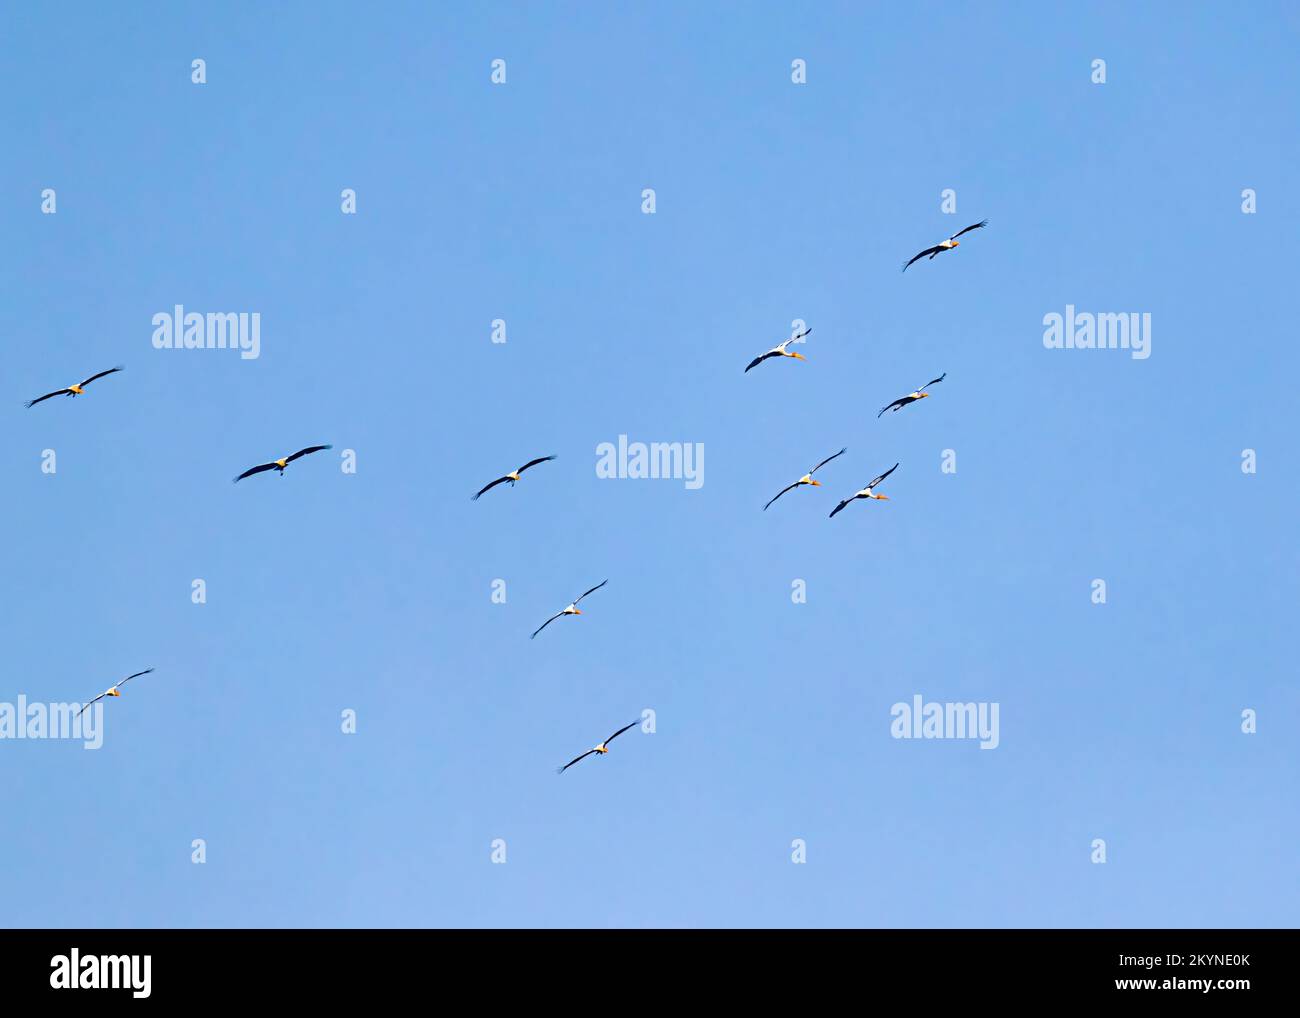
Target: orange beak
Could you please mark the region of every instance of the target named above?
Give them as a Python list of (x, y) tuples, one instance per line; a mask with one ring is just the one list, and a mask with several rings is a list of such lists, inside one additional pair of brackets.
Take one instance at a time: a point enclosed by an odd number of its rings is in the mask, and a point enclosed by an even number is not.
[(960, 242), (958, 241), (953, 241), (952, 244), (953, 247), (960, 246)]
[(109, 696), (117, 697), (121, 695), (120, 691), (114, 690), (108, 693)]
[(810, 480), (810, 484), (814, 486), (821, 486), (819, 481), (814, 480)]
[(931, 394), (927, 393), (920, 393), (918, 398), (927, 398)]
[(581, 610), (575, 608), (574, 610), (574, 614), (579, 615), (583, 614)]
[(805, 360), (807, 359), (801, 354), (797, 352), (791, 352), (790, 355), (793, 358)]
[(889, 500), (889, 497), (883, 495), (877, 494), (873, 496), (873, 497), (879, 500)]

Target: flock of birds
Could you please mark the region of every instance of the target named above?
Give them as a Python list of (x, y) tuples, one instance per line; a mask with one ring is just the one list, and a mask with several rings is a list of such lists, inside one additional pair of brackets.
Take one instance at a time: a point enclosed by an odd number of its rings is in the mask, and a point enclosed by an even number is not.
[[(248, 468), (233, 479), (235, 483), (254, 475), (274, 470), (282, 477), (288, 465), (303, 457), (332, 448), (328, 443), (306, 447), (284, 457)], [(85, 388), (97, 380), (124, 370), (121, 365), (91, 375), (79, 383), (52, 391), (28, 401), (24, 405), (29, 408), (58, 396), (74, 397), (85, 394)], [(832, 518), (855, 500), (888, 500), (888, 496), (878, 493), (874, 490), (898, 468), (897, 461), (892, 467), (872, 479), (865, 487), (839, 502), (828, 516)], [(787, 349), (793, 344), (803, 341), (813, 330), (805, 330), (749, 361), (744, 373), (773, 358), (806, 359), (801, 353)], [(903, 271), (920, 259), (932, 259), (959, 246), (958, 238), (969, 232), (987, 226), (987, 219), (963, 229), (938, 244), (919, 252), (904, 264)], [(507, 482), (512, 488), (530, 468), (557, 459), (553, 454), (532, 459), (520, 467), (489, 482), (471, 496), (474, 501), (492, 489)], [(813, 476), (817, 471), (846, 452), (846, 447), (824, 459), (797, 480), (784, 488), (764, 505), (763, 512), (788, 492), (802, 486), (822, 486)], [(878, 418), (886, 412), (895, 412), (930, 395), (926, 390), (946, 378), (946, 373), (881, 408)], [(582, 600), (609, 583), (607, 579), (588, 590), (547, 620), (530, 635), (532, 640), (554, 621), (566, 616), (583, 614), (577, 606)], [(556, 770), (560, 774), (589, 756), (607, 755), (609, 743), (639, 723), (634, 722), (619, 729), (602, 742)], [(84, 705), (78, 713), (78, 717), (97, 701), (122, 695), (120, 687), (133, 679), (152, 673), (155, 669), (149, 668), (122, 679)]]

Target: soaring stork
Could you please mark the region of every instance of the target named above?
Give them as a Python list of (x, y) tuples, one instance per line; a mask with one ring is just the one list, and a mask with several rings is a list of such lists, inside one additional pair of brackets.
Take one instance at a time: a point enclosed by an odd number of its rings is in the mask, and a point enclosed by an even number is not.
[(557, 769), (557, 774), (561, 774), (570, 767), (592, 754), (605, 755), (608, 751), (608, 744), (619, 735), (636, 726), (640, 722), (633, 722), (617, 731), (603, 742), (575, 758), (562, 767)]
[(832, 518), (851, 502), (857, 499), (865, 499), (888, 500), (888, 496), (875, 493), (874, 488), (896, 470), (899, 464), (897, 463), (887, 471), (871, 480), (864, 488), (848, 498), (841, 501), (832, 511), (829, 518)]
[(940, 376), (932, 380), (909, 394), (894, 401), (881, 409), (878, 415), (878, 419), (886, 411), (896, 411), (920, 399), (927, 398), (930, 394), (924, 391), (929, 387), (942, 381), (946, 378), (946, 371)]
[(802, 477), (779, 492), (764, 506), (764, 512), (774, 502), (787, 492), (802, 485), (820, 486), (820, 482), (813, 479), (812, 475), (819, 469), (827, 463), (846, 452), (846, 448), (842, 448), (839, 452), (823, 460)]
[(927, 256), (932, 260), (940, 253), (951, 250), (959, 245), (957, 238), (968, 232), (985, 227), (989, 223), (987, 219), (967, 227), (940, 243), (922, 251), (909, 260), (903, 267), (903, 273), (914, 262)]
[(810, 327), (798, 335), (786, 340), (764, 353), (754, 358), (747, 366), (744, 373), (766, 360), (775, 357), (788, 357), (796, 359), (807, 359), (801, 354), (794, 351), (788, 351), (787, 347), (791, 344), (802, 339), (811, 333)]
[(555, 454), (531, 460), (516, 470), (494, 480), (489, 483), (472, 496), (472, 500), (477, 500), (481, 495), (498, 485), (507, 482), (513, 487), (523, 472), (536, 465), (556, 459)]
[(552, 622), (561, 617), (567, 615), (580, 615), (583, 613), (575, 606), (584, 598), (589, 594), (600, 589), (609, 582), (607, 580), (585, 592), (577, 598), (565, 608), (544, 622), (529, 638), (532, 639)]
[(327, 444), (307, 447), (291, 455), (266, 463), (261, 464), (250, 468), (233, 479), (235, 483), (247, 477), (270, 470), (277, 470), (282, 478), (288, 464), (302, 457), (319, 451), (332, 449), (332, 445)]
[(84, 705), (78, 713), (78, 717), (93, 704), (106, 697), (117, 697), (121, 696), (120, 687), (124, 685), (132, 679), (153, 672), (155, 668), (151, 668), (128, 676), (111, 687)]
[(26, 402), (25, 407), (30, 408), (39, 403), (59, 395), (66, 395), (74, 398), (78, 395), (84, 394), (84, 387), (98, 379), (125, 369), (121, 365), (107, 370), (99, 372), (81, 382), (46, 394)]

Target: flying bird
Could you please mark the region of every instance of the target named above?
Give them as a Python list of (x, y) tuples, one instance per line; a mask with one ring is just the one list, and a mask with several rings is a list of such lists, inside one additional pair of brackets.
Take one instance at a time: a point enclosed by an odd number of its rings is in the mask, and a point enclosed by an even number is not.
[(842, 500), (832, 511), (829, 518), (832, 518), (851, 502), (857, 499), (867, 499), (888, 500), (888, 496), (874, 493), (874, 488), (896, 470), (899, 464), (897, 463), (889, 470), (873, 479), (862, 489), (849, 498)]
[(105, 376), (124, 370), (123, 366), (117, 366), (93, 375), (81, 382), (46, 394), (26, 402), (25, 407), (30, 408), (39, 403), (59, 395), (67, 395), (74, 398), (78, 395), (84, 394), (84, 387), (96, 380)]
[(846, 452), (846, 448), (842, 448), (839, 452), (823, 460), (802, 477), (779, 492), (764, 506), (764, 512), (774, 502), (787, 492), (802, 485), (820, 486), (820, 482), (813, 479), (812, 475), (819, 469), (827, 463)]
[(576, 606), (583, 598), (607, 584), (608, 579), (600, 584), (588, 590), (576, 599), (560, 612), (554, 615), (545, 622), (530, 636), (530, 640), (534, 638), (549, 624), (559, 618), (566, 615), (579, 615), (583, 613)]
[(82, 707), (77, 716), (78, 717), (93, 704), (106, 697), (116, 697), (121, 696), (120, 687), (124, 685), (132, 679), (152, 672), (156, 669), (152, 667), (143, 671), (128, 676), (91, 700)]
[(989, 223), (987, 219), (967, 227), (937, 245), (923, 250), (908, 261), (903, 267), (903, 273), (913, 263), (928, 256), (931, 260), (939, 254), (959, 246), (957, 238), (968, 232), (985, 227)]
[(501, 483), (508, 482), (513, 486), (519, 480), (522, 473), (535, 465), (556, 459), (555, 454), (531, 460), (516, 470), (494, 480), (485, 486), (472, 496), (472, 500), (477, 500), (480, 496)]
[(279, 471), (281, 478), (288, 464), (302, 457), (319, 451), (332, 449), (332, 445), (327, 444), (307, 447), (289, 456), (270, 462), (258, 465), (243, 472), (234, 479), (236, 483), (245, 478), (256, 474), (274, 469)]
[(570, 762), (562, 767), (557, 769), (557, 774), (561, 774), (570, 767), (592, 754), (604, 755), (608, 753), (608, 744), (619, 735), (636, 726), (640, 722), (633, 722), (617, 731), (603, 742), (570, 761)]
[(895, 412), (908, 405), (923, 398), (927, 398), (930, 394), (924, 391), (929, 387), (942, 381), (946, 378), (946, 371), (940, 376), (932, 380), (909, 394), (894, 401), (881, 409), (878, 415), (878, 419), (885, 412), (891, 410)]
[(796, 359), (806, 359), (803, 355), (786, 349), (790, 344), (802, 339), (811, 333), (812, 329), (806, 329), (805, 331), (784, 341), (763, 354), (756, 357), (748, 364), (744, 373), (766, 360), (775, 357), (788, 357)]

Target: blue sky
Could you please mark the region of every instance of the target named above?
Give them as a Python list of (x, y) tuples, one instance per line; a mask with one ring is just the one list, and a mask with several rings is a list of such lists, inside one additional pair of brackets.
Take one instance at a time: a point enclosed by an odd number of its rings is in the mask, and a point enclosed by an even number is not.
[[(1, 71), (4, 395), (4, 702), (84, 700), (131, 670), (158, 668), (105, 706), (106, 744), (0, 740), (2, 923), (14, 926), (749, 926), (1295, 926), (1296, 692), (1291, 635), (1297, 599), (1294, 294), (1299, 16), (1293, 6), (1089, 5), (1072, 13), (1019, 5), (453, 5), (9, 6)], [(174, 306), (262, 314), (261, 355), (153, 349), (151, 317)], [(890, 706), (913, 698), (1000, 704), (1000, 745), (892, 739)], [(1042, 317), (1065, 309), (1152, 314), (1152, 353), (1044, 349)], [(619, 438), (704, 444), (705, 482), (597, 478), (595, 446)], [(658, 724), (556, 778), (554, 768), (650, 708)], [(742, 368), (798, 320), (813, 326), (803, 361)], [(234, 486), (242, 468), (321, 441), (335, 450)], [(121, 362), (84, 397), (22, 409), (23, 400)], [(958, 251), (898, 273), (907, 256), (986, 216)], [(897, 460), (886, 502), (830, 508)], [(559, 458), (473, 503), (476, 488), (535, 455)], [(878, 420), (879, 407), (945, 371), (933, 398)], [(817, 488), (766, 499), (842, 445)], [(610, 584), (531, 643), (537, 624), (606, 576)], [(356, 189), (358, 214), (340, 214), (341, 189)], [(40, 214), (42, 189), (57, 190), (57, 214)]]

